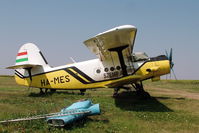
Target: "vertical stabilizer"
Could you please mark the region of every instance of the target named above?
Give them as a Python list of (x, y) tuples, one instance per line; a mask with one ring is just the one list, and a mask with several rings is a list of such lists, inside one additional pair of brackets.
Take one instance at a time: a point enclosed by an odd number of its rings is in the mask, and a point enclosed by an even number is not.
[(23, 45), (22, 45), (19, 50), (17, 54), (16, 60), (15, 61), (15, 65), (13, 66), (7, 67), (7, 69), (16, 69), (15, 72), (15, 79), (18, 84), (22, 85), (31, 86), (31, 85), (33, 78), (32, 76), (36, 74), (44, 72), (45, 67), (46, 68), (49, 68), (49, 66), (47, 62), (42, 53), (36, 45), (32, 43), (28, 43)]
[(42, 53), (36, 45), (32, 43), (29, 43), (22, 45), (17, 54), (16, 61), (15, 60), (15, 64), (16, 65), (12, 66), (6, 68), (10, 69), (27, 68), (38, 66), (46, 66), (48, 64)]

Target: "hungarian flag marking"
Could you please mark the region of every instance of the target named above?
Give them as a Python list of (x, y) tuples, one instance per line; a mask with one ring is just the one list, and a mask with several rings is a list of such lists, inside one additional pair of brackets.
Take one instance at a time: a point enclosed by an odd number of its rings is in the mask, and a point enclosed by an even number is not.
[(17, 54), (16, 64), (17, 63), (28, 61), (27, 52), (28, 51), (24, 52), (21, 52)]

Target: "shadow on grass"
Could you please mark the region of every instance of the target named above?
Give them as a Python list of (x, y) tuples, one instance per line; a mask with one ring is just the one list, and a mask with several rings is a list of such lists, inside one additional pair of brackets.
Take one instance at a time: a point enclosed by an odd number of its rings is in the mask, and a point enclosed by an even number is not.
[(32, 92), (27, 96), (32, 97), (46, 97), (50, 95), (53, 95), (51, 94), (47, 94), (35, 93)]
[(133, 91), (129, 92), (124, 92), (126, 91), (119, 93), (117, 97), (115, 99), (115, 103), (116, 107), (118, 107), (124, 110), (135, 111), (141, 112), (141, 111), (158, 112), (173, 112), (173, 110), (172, 110), (163, 104), (158, 101), (156, 97), (150, 97), (145, 99), (141, 98), (135, 94), (137, 93)]
[(185, 98), (183, 97), (176, 98), (170, 97), (165, 97), (167, 96), (163, 97), (154, 97), (157, 99), (161, 99), (165, 100), (166, 99), (170, 99), (181, 100), (185, 100)]
[(77, 92), (70, 91), (72, 92), (66, 91), (57, 91), (55, 92), (49, 92), (45, 93), (41, 94), (43, 93), (38, 93), (32, 92), (27, 96), (32, 97), (46, 97), (50, 96), (54, 94), (62, 94), (75, 95), (82, 95), (76, 91)]
[[(83, 128), (88, 125), (87, 124), (87, 123), (92, 122), (98, 122), (106, 124), (110, 122), (109, 121), (108, 119), (92, 119), (88, 117), (86, 117), (84, 118), (73, 122), (73, 123), (65, 125), (64, 127), (58, 127), (56, 128), (60, 129), (64, 128), (66, 130), (73, 130), (77, 128)], [(54, 128), (55, 127), (50, 127), (49, 131), (50, 130), (53, 130)]]

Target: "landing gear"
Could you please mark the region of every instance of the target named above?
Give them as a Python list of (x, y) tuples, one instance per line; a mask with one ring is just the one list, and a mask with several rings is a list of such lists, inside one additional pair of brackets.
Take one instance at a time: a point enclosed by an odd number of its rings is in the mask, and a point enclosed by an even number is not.
[(80, 95), (85, 95), (86, 89), (81, 89), (80, 91)]
[[(49, 89), (44, 88), (46, 89), (42, 88), (40, 88), (40, 94), (43, 94), (41, 95), (46, 94), (47, 94)], [(50, 89), (50, 92), (54, 93), (55, 91), (56, 93), (56, 89)], [(44, 90), (44, 91), (43, 92), (43, 90)]]
[(130, 84), (126, 84), (128, 85), (123, 85), (122, 88), (129, 92), (132, 91), (132, 85)]
[(55, 93), (56, 91), (56, 89), (50, 89), (50, 92)]
[(40, 94), (42, 94), (42, 95), (46, 93), (43, 92), (43, 88), (40, 88)]
[(49, 89), (45, 89), (45, 94), (47, 94), (48, 90)]
[(146, 98), (150, 98), (150, 94), (144, 90), (142, 82), (138, 83), (135, 83), (131, 85), (135, 88), (136, 92), (136, 94), (140, 97), (146, 99)]
[(118, 95), (118, 90), (119, 92), (120, 88), (114, 88), (114, 90), (113, 97), (117, 97)]

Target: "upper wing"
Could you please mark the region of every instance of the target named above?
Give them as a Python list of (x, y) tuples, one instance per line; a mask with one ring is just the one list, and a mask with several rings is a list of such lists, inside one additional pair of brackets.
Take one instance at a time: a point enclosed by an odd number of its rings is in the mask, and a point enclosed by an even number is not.
[(109, 58), (110, 56), (110, 51), (108, 50), (115, 48), (124, 46), (128, 47), (123, 50), (123, 55), (128, 56), (130, 56), (132, 52), (136, 35), (136, 31), (137, 31), (136, 27), (135, 27), (131, 25), (124, 25), (122, 26), (116, 27), (114, 28), (99, 34), (85, 41), (84, 42), (85, 45), (102, 60), (105, 60)]

